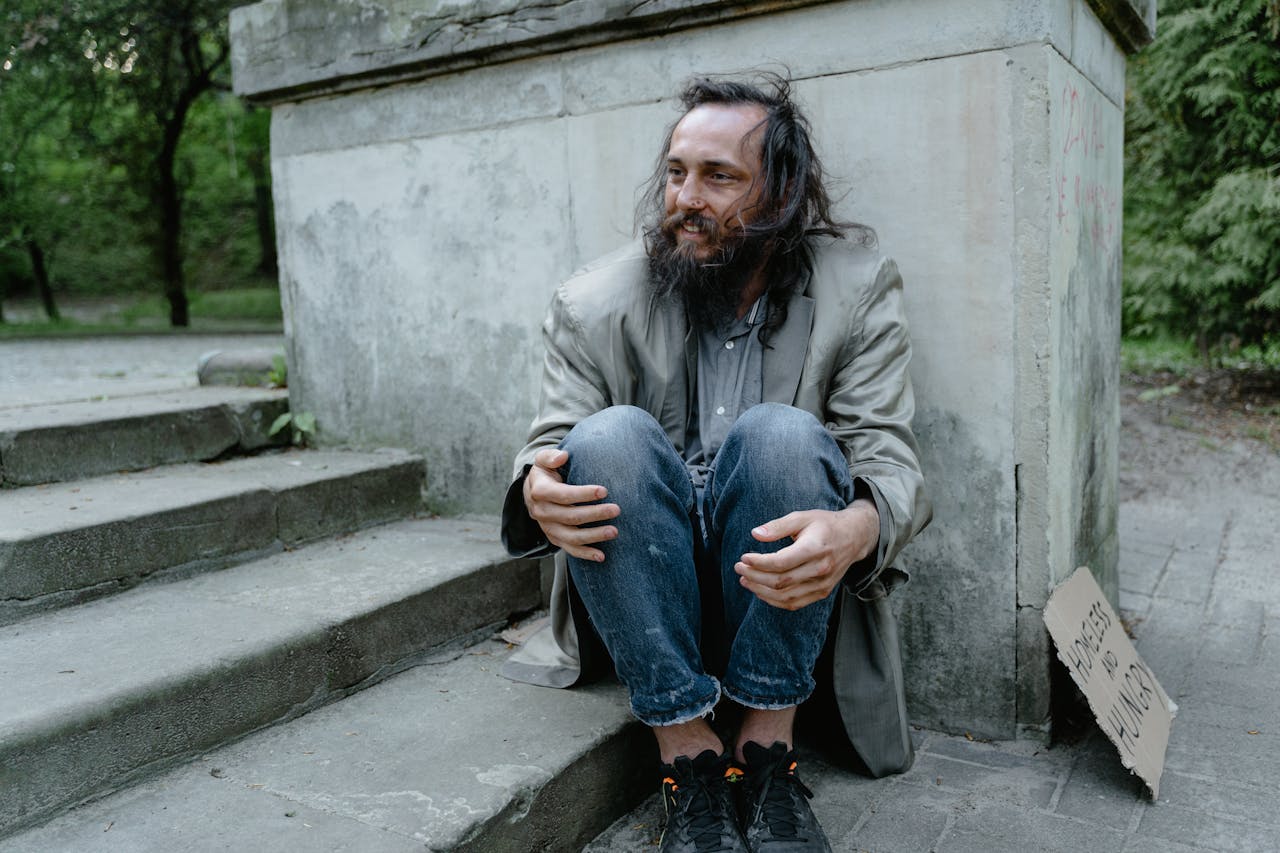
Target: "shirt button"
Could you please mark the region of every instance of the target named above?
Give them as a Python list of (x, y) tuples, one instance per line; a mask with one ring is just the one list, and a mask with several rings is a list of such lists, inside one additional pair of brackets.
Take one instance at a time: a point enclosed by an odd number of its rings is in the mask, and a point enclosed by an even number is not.
[(725, 348), (731, 350), (734, 348), (734, 341), (730, 340), (725, 343)]
[(725, 407), (721, 406), (716, 409), (716, 414), (719, 415), (724, 415), (725, 411)]

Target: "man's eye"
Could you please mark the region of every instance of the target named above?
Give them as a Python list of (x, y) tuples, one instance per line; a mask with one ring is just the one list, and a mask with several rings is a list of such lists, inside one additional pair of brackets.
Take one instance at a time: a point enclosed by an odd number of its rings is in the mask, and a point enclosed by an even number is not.
[(715, 173), (712, 175), (712, 179), (719, 182), (725, 182), (733, 180), (733, 176), (725, 173)]
[(669, 179), (678, 179), (684, 176), (683, 170), (675, 167), (668, 167), (667, 174)]

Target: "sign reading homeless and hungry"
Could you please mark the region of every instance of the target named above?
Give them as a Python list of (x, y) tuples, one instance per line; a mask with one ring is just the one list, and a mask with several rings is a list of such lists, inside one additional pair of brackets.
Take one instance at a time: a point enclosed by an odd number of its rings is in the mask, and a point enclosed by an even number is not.
[(1045, 608), (1044, 619), (1058, 654), (1087, 700), (1100, 726), (1119, 750), (1123, 765), (1143, 779), (1156, 799), (1172, 721), (1177, 709), (1140, 657), (1089, 569), (1082, 566), (1054, 590)]

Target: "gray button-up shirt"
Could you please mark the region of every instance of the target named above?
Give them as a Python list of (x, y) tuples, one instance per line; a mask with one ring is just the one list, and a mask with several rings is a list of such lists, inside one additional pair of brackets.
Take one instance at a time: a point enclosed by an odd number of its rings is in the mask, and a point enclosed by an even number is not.
[(698, 329), (697, 387), (694, 408), (690, 414), (685, 453), (685, 461), (695, 485), (700, 493), (715, 457), (733, 423), (748, 409), (762, 402), (762, 345), (759, 339), (759, 330), (766, 317), (767, 296), (761, 295), (745, 315), (724, 326)]

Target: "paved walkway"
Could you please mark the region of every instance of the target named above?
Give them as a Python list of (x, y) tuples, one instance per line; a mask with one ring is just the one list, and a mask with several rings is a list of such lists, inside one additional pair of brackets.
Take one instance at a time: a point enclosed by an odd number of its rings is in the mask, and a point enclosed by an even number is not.
[[(837, 850), (883, 853), (1037, 853), (1041, 851), (1153, 853), (1280, 851), (1280, 455), (1255, 439), (1226, 444), (1162, 422), (1157, 403), (1140, 403), (1129, 390), (1124, 403), (1120, 492), (1122, 615), (1133, 625), (1138, 649), (1181, 710), (1174, 721), (1158, 803), (1151, 801), (1140, 781), (1122, 768), (1116, 751), (1093, 725), (1076, 742), (1045, 749), (1029, 743), (981, 743), (935, 733), (918, 732), (919, 752), (914, 768), (902, 776), (877, 782), (808, 761), (803, 772), (817, 795), (813, 803)], [(656, 797), (589, 846), (589, 851), (652, 851), (661, 825), (661, 806)]]
[(201, 355), (216, 350), (250, 349), (281, 346), (282, 336), (278, 334), (192, 334), (181, 334), (17, 340), (0, 340), (0, 408), (77, 401), (104, 397), (118, 397), (196, 387), (196, 364)]

